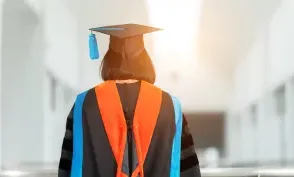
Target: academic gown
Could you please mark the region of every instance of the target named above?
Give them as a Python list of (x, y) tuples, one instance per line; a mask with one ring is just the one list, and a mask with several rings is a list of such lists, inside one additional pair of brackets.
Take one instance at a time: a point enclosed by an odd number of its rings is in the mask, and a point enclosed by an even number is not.
[[(103, 115), (107, 109), (101, 110), (98, 105), (101, 100), (96, 98), (103, 97), (104, 93), (97, 92), (97, 86), (80, 95), (83, 99), (82, 107), (78, 108), (75, 104), (81, 104), (79, 99), (77, 99), (67, 118), (65, 135), (63, 141), (58, 173), (58, 177), (116, 177), (118, 166), (117, 160), (115, 155), (118, 150), (114, 150), (111, 146), (111, 140), (117, 139), (106, 133), (107, 127), (103, 121)], [(169, 93), (160, 90), (161, 94), (160, 107), (150, 143), (147, 149), (142, 167), (144, 177), (174, 177), (178, 176), (185, 177), (200, 177), (199, 162), (195, 150), (192, 136), (190, 133), (187, 122), (183, 114), (182, 118), (180, 137), (181, 141), (178, 154), (180, 159), (179, 174), (181, 175), (176, 175), (173, 159), (175, 152), (172, 152), (175, 145), (173, 142), (176, 136), (175, 115), (174, 107), (172, 97)], [(142, 91), (142, 82), (127, 84), (115, 84), (113, 91), (118, 93), (121, 105), (127, 126), (127, 133), (124, 154), (122, 157), (122, 164), (120, 169), (124, 176), (130, 177), (138, 167), (138, 159), (135, 136), (132, 132), (132, 122), (134, 122), (134, 116), (140, 95)], [(102, 102), (110, 102), (109, 106), (117, 105), (114, 99), (108, 96), (110, 100)], [(79, 134), (74, 130), (78, 124), (83, 124), (82, 129)], [(78, 120), (74, 118), (74, 114), (80, 113), (82, 118)], [(153, 84), (143, 83), (152, 89)], [(111, 90), (111, 87), (106, 90)], [(115, 94), (110, 91), (110, 94)], [(147, 104), (152, 105), (152, 103)]]

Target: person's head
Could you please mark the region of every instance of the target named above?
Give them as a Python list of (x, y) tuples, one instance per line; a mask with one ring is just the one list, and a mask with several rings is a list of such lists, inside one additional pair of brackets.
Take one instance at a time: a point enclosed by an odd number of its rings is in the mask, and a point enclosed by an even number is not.
[(101, 70), (101, 76), (104, 81), (111, 80), (126, 80), (130, 79), (135, 80), (142, 80), (154, 84), (156, 77), (155, 70), (151, 60), (144, 46), (144, 41), (143, 34), (149, 33), (160, 30), (160, 29), (142, 25), (134, 24), (122, 24), (124, 25), (119, 25), (103, 27), (89, 29), (92, 31), (98, 32), (110, 35), (110, 39), (109, 48), (103, 59), (100, 70)]
[(118, 53), (115, 52), (110, 49), (106, 54), (103, 59), (100, 70), (102, 79), (105, 81), (110, 80), (125, 80), (129, 79), (138, 80), (142, 80), (148, 82), (152, 84), (155, 82), (156, 76), (155, 70), (152, 62), (150, 57), (145, 49), (137, 56), (133, 58), (127, 58)]

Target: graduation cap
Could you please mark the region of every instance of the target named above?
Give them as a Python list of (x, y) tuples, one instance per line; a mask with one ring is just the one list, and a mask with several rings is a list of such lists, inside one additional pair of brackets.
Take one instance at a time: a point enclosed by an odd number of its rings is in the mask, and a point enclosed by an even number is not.
[(94, 33), (92, 32), (98, 32), (106, 34), (111, 36), (110, 37), (109, 50), (111, 50), (116, 53), (118, 53), (122, 55), (127, 57), (131, 57), (139, 55), (144, 49), (145, 51), (143, 35), (149, 33), (161, 30), (162, 29), (142, 25), (136, 24), (123, 24), (121, 25), (108, 26), (95, 28), (90, 28), (91, 33), (89, 36), (89, 41), (90, 57), (93, 61), (94, 60), (99, 58), (99, 53), (97, 41)]

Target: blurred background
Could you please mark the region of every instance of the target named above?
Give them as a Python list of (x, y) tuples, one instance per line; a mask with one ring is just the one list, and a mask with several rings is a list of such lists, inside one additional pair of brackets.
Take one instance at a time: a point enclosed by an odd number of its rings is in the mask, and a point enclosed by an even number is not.
[[(155, 26), (166, 30), (145, 36), (146, 47), (153, 60), (157, 73), (157, 85), (180, 98), (189, 122), (202, 168), (229, 167), (284, 167), (294, 165), (294, 32), (294, 0), (123, 0), (1, 0), (0, 6), (0, 71), (0, 169), (4, 170), (43, 166), (57, 167), (60, 154), (62, 139), (64, 135), (66, 118), (77, 94), (102, 82), (99, 73), (100, 61), (90, 61), (88, 54), (88, 29), (92, 27), (128, 23), (136, 23)], [(96, 34), (102, 57), (107, 50), (109, 36)]]

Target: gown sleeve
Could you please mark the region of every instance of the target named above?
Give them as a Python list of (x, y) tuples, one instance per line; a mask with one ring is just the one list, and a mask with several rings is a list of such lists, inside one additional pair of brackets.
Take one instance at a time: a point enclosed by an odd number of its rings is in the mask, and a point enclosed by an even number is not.
[(59, 163), (58, 172), (58, 177), (70, 177), (71, 167), (72, 163), (73, 149), (73, 112), (74, 106), (73, 106), (67, 118), (66, 123), (66, 128), (61, 150), (61, 154)]
[(181, 177), (201, 177), (200, 169), (197, 154), (196, 154), (194, 145), (193, 138), (190, 132), (187, 121), (184, 115), (183, 116), (182, 132), (181, 143), (181, 167), (180, 165), (181, 171)]

